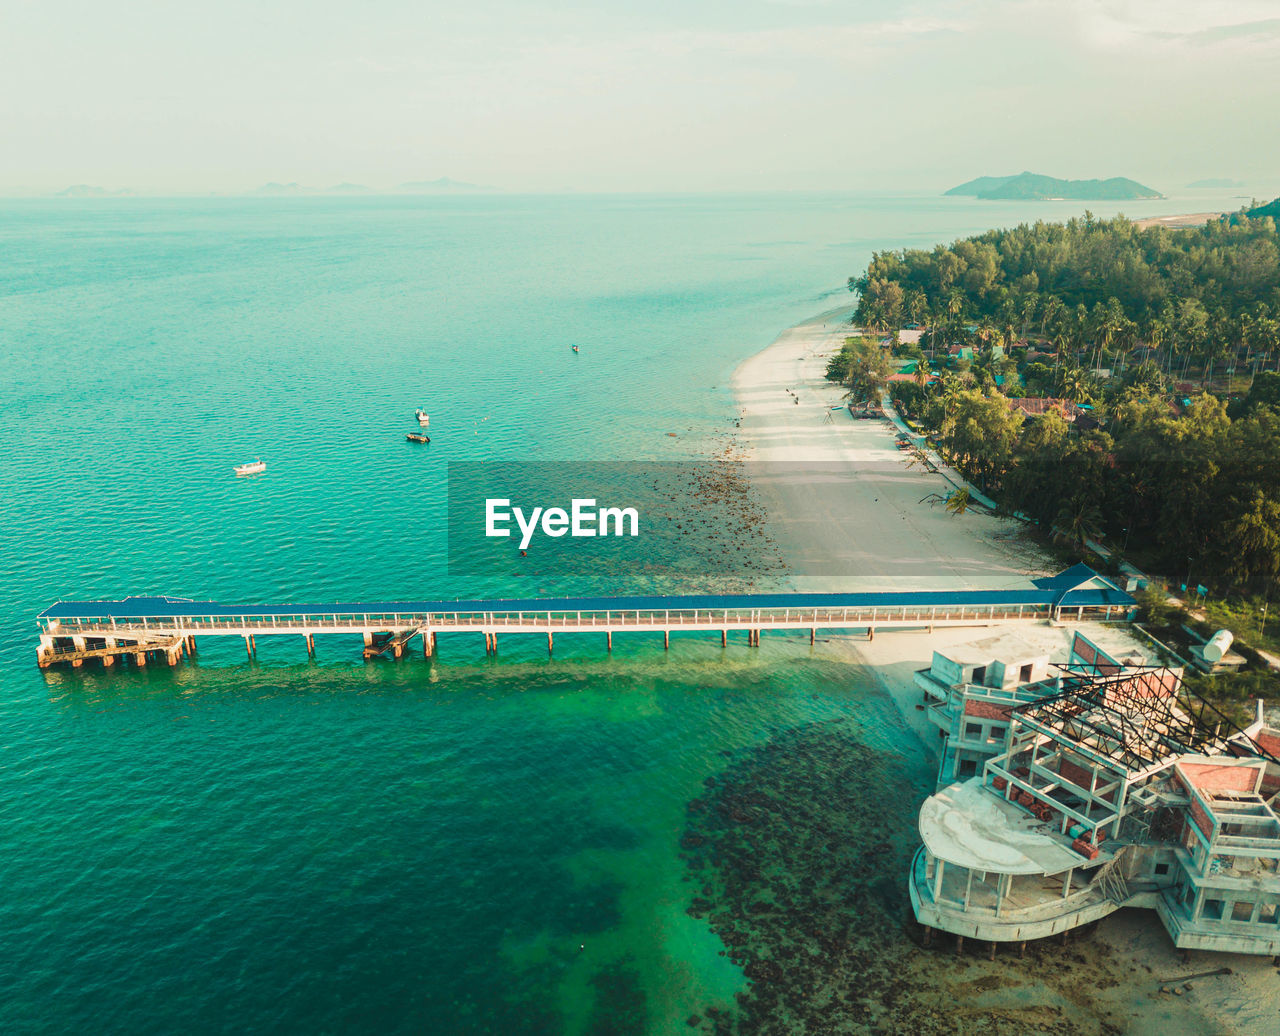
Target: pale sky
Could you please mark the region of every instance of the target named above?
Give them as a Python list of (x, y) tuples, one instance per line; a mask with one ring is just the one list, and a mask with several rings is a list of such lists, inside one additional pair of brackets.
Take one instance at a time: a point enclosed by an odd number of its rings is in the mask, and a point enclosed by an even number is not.
[(48, 192), (77, 182), (150, 191), (241, 191), (271, 180), (322, 187), (346, 181), (378, 186), (443, 176), (516, 190), (669, 191), (943, 188), (973, 176), (1032, 170), (1065, 177), (1126, 175), (1168, 192), (1194, 179), (1222, 176), (1280, 189), (1280, 0), (650, 0), (566, 0), (540, 5), (512, 0), (226, 1), (198, 4), (176, 0), (2, 0), (0, 15), (0, 192)]

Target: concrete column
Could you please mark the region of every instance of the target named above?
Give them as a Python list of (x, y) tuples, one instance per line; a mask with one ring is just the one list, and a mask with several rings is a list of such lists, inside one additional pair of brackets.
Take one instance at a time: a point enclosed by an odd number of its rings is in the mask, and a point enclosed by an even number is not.
[(612, 651), (612, 631), (607, 631), (607, 649), (610, 654)]
[(433, 652), (433, 634), (428, 631), (424, 631), (422, 635), (424, 659), (431, 659)]
[(670, 636), (670, 630), (664, 630), (664, 650), (669, 650)]
[(76, 658), (72, 660), (72, 664), (73, 668), (81, 668), (83, 665), (83, 659)]
[(811, 634), (810, 641), (812, 647), (816, 642), (816, 628), (811, 628)]
[(103, 657), (102, 661), (105, 668), (110, 668), (115, 664), (116, 660), (115, 656), (108, 655)]
[(549, 629), (547, 634), (548, 646), (548, 652), (550, 656), (552, 654), (553, 646), (553, 635)]
[(171, 667), (178, 665), (182, 656), (182, 648), (180, 646), (166, 651), (166, 660)]
[(81, 651), (86, 649), (86, 639), (82, 636), (73, 636), (72, 639), (74, 650)]
[(314, 658), (315, 652), (314, 635), (310, 634), (306, 634), (304, 638), (308, 657)]
[(403, 644), (397, 641), (393, 646), (393, 652), (394, 658), (398, 660), (402, 657), (403, 651)]
[(140, 667), (145, 667), (147, 663), (146, 651), (140, 651), (134, 656), (136, 665)]
[(254, 657), (255, 652), (254, 650), (253, 637), (249, 634), (244, 636), (247, 658), (251, 661)]
[(370, 632), (364, 632), (363, 637), (364, 646), (369, 647), (373, 646), (373, 634)]
[(722, 639), (722, 648), (727, 646), (727, 629), (721, 629)]

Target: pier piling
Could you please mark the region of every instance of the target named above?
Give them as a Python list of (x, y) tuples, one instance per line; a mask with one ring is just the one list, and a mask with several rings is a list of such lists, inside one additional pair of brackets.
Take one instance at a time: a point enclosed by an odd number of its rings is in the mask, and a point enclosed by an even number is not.
[(907, 594), (744, 594), (698, 595), (678, 601), (660, 596), (621, 598), (539, 598), (529, 601), (488, 600), (473, 601), (389, 602), (368, 605), (228, 608), (214, 602), (153, 598), (58, 603), (41, 613), (37, 663), (43, 668), (57, 665), (82, 666), (86, 662), (131, 656), (143, 667), (149, 656), (195, 658), (198, 636), (244, 637), (248, 661), (256, 661), (256, 634), (304, 638), (308, 657), (315, 658), (315, 634), (361, 634), (367, 659), (404, 656), (404, 646), (413, 636), (422, 635), (424, 658), (436, 655), (435, 629), (485, 632), (487, 652), (497, 654), (497, 633), (547, 634), (549, 656), (554, 650), (554, 630), (606, 632), (606, 648), (612, 653), (614, 632), (662, 632), (664, 650), (670, 651), (671, 632), (720, 634), (722, 649), (727, 650), (729, 630), (746, 632), (748, 646), (761, 647), (763, 629), (809, 633), (811, 646), (817, 644), (817, 628), (862, 632), (873, 641), (876, 629), (933, 629), (953, 626), (992, 625), (1010, 621), (1041, 622), (1058, 614), (1064, 600), (1079, 618), (1113, 616), (1120, 589), (1095, 589), (1082, 583), (1065, 594), (1058, 588), (1013, 591), (1010, 598), (993, 591), (912, 591)]

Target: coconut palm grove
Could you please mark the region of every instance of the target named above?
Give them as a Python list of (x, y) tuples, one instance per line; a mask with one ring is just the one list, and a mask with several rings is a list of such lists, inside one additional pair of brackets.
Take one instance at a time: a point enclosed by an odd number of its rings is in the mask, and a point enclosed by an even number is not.
[(827, 377), (847, 383), (853, 395), (867, 395), (886, 382), (904, 414), (931, 437), (946, 458), (1010, 512), (1028, 519), (1054, 540), (1083, 551), (1089, 541), (1106, 540), (1116, 552), (1175, 584), (1203, 585), (1216, 595), (1266, 600), (1280, 574), (1280, 341), (1280, 247), (1272, 202), (1188, 229), (1142, 228), (1124, 217), (1026, 224), (923, 250), (880, 252), (849, 286), (860, 295), (854, 322), (863, 328), (831, 362)]

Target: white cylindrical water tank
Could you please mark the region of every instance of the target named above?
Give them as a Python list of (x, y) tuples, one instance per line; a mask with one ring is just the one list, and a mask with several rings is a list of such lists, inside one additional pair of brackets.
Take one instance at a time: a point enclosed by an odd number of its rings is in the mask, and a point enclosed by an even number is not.
[(1219, 662), (1229, 650), (1233, 641), (1233, 634), (1227, 630), (1219, 630), (1203, 645), (1202, 654), (1206, 661), (1213, 663)]

